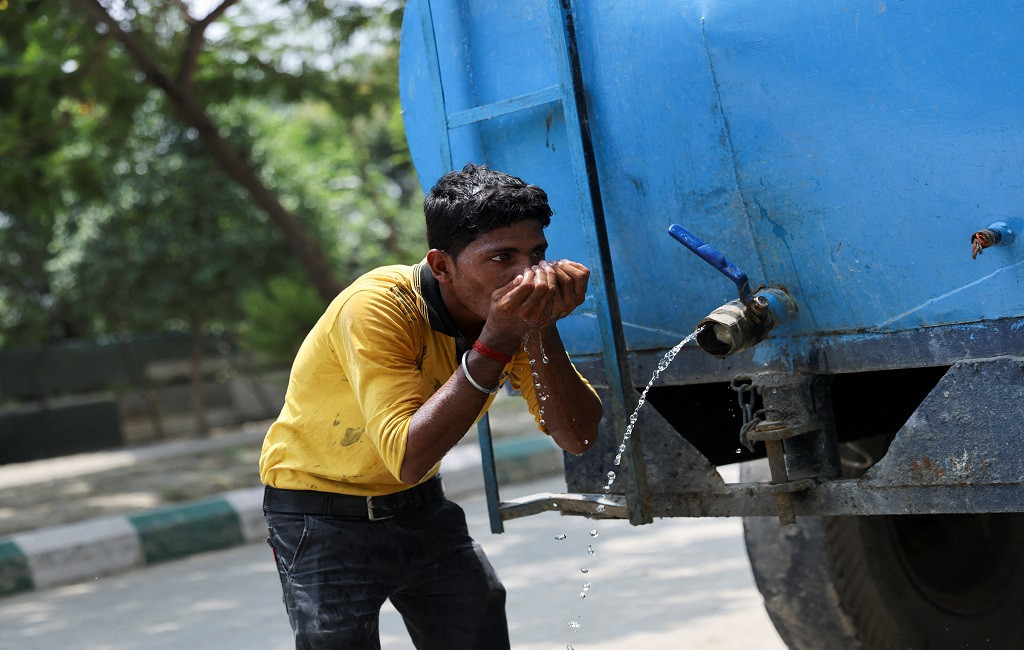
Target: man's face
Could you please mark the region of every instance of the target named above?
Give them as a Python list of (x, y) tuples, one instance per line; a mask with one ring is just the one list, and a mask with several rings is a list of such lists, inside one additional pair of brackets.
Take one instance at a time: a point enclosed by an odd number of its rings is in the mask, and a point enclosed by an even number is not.
[(450, 275), (450, 287), (462, 310), (469, 313), (452, 314), (455, 318), (472, 316), (482, 322), (487, 319), (492, 292), (511, 282), (528, 269), (544, 260), (548, 244), (539, 221), (524, 220), (507, 227), (499, 228), (478, 236), (460, 253)]

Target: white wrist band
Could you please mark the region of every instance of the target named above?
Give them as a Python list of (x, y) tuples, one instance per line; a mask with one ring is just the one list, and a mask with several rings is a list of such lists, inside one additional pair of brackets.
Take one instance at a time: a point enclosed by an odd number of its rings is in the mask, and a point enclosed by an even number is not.
[(465, 376), (472, 386), (478, 390), (488, 395), (496, 393), (500, 389), (500, 384), (493, 389), (487, 389), (480, 385), (471, 375), (467, 367), (466, 358), (470, 350), (467, 350), (463, 355), (461, 362), (462, 367)]

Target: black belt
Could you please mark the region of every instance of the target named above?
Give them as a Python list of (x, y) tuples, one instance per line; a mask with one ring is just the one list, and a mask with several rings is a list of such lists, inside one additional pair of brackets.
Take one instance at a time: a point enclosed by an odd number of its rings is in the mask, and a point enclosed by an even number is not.
[(270, 512), (292, 514), (303, 514), (338, 517), (357, 517), (377, 521), (414, 511), (428, 503), (439, 501), (445, 497), (440, 476), (436, 476), (422, 484), (393, 494), (367, 497), (317, 491), (289, 490), (266, 486), (263, 505), (264, 513)]

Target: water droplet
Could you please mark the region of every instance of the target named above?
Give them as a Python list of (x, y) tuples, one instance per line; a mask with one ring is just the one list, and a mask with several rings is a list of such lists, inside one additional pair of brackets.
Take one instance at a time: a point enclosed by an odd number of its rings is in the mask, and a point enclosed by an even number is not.
[(599, 534), (597, 530), (595, 529), (591, 529), (589, 532), (590, 536), (595, 537), (599, 536)]
[(571, 621), (567, 623), (570, 628), (579, 629), (580, 625), (579, 621)]
[(586, 597), (586, 593), (584, 592), (580, 592), (579, 597), (581, 599), (585, 599)]
[(581, 573), (586, 574), (590, 573), (589, 572), (589, 569), (585, 568), (581, 568)]
[[(540, 401), (545, 401), (548, 399), (547, 395), (544, 395), (540, 396)], [(739, 453), (739, 451), (736, 452)]]
[(743, 451), (739, 448), (737, 448), (735, 453), (737, 454), (741, 454), (742, 452)]
[(605, 493), (610, 492), (611, 486), (612, 485), (605, 485), (603, 489)]
[(552, 504), (551, 504), (553, 508), (557, 508), (558, 506), (557, 502), (552, 502)]
[(614, 465), (618, 467), (621, 463), (621, 452), (614, 457)]
[(607, 476), (609, 483), (615, 480), (616, 476), (616, 472), (612, 471), (607, 472)]
[(542, 361), (544, 364), (548, 364), (549, 362), (549, 360), (545, 353), (542, 357)]
[(571, 644), (567, 644), (566, 646), (566, 650), (575, 650), (574, 648)]
[(585, 444), (589, 444), (590, 441), (588, 439), (584, 439), (583, 443)]
[(564, 534), (556, 534), (555, 537), (556, 540), (564, 540), (566, 539), (566, 535)]
[(585, 582), (582, 586), (583, 591), (588, 591), (591, 587), (591, 583), (587, 582), (586, 584)]
[(539, 373), (537, 372), (533, 372), (532, 375), (532, 377), (536, 379), (539, 378)]
[(605, 506), (603, 505), (599, 505), (594, 509), (599, 513), (603, 513), (605, 510)]
[(541, 426), (545, 426), (546, 424), (545, 420), (542, 417), (539, 421), (539, 425)]
[(596, 552), (592, 545), (588, 545), (587, 550), (588, 555), (593, 556)]

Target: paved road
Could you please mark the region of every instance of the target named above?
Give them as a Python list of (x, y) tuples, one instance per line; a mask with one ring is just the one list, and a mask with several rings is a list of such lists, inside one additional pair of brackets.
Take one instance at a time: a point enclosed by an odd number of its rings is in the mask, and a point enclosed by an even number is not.
[[(573, 648), (577, 650), (694, 648), (780, 650), (784, 648), (763, 609), (745, 558), (739, 520), (660, 520), (649, 526), (634, 529), (624, 522), (598, 522), (550, 513), (505, 523), (507, 532), (499, 537), (489, 534), (483, 498), (461, 499), (477, 539), (483, 544), (509, 590), (509, 616), (513, 648), (529, 650)], [(280, 588), (267, 546), (254, 544), (81, 584), (0, 600), (0, 648), (190, 649), (211, 648), (290, 648), (289, 629), (280, 599)], [(398, 614), (389, 607), (382, 614), (381, 635), (383, 648), (406, 650), (412, 647)], [(505, 497), (562, 489), (558, 479), (506, 488)], [(578, 598), (586, 581), (590, 583), (586, 599)]]

